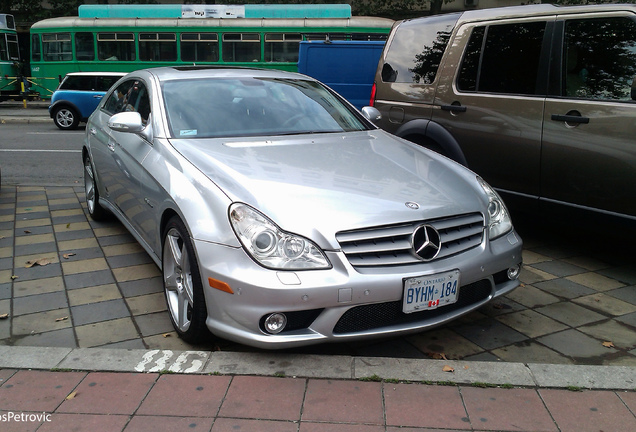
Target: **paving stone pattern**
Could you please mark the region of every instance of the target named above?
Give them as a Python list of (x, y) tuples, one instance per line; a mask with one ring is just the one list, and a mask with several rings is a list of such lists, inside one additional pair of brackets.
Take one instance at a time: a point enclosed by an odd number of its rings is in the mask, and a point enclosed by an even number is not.
[[(161, 274), (150, 258), (121, 224), (114, 220), (104, 223), (93, 222), (86, 214), (83, 187), (46, 187), (2, 186), (0, 197), (0, 317), (0, 344), (20, 346), (141, 348), (182, 350), (195, 349), (245, 351), (249, 348), (218, 339), (198, 348), (182, 342), (172, 330), (163, 296)], [(535, 363), (636, 365), (636, 263), (634, 252), (610, 254), (585, 242), (583, 247), (574, 242), (552, 241), (550, 236), (524, 236), (524, 268), (521, 275), (522, 286), (510, 294), (458, 320), (436, 329), (405, 337), (373, 342), (323, 345), (294, 350), (292, 352), (419, 358), (438, 358)]]

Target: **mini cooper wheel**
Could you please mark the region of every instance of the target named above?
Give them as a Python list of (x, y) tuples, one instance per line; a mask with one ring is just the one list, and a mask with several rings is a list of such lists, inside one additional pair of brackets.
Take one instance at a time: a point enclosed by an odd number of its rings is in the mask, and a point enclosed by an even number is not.
[(84, 159), (84, 184), (87, 208), (90, 216), (93, 220), (97, 221), (105, 219), (107, 216), (107, 212), (99, 203), (99, 194), (90, 158), (87, 153)]
[(183, 340), (192, 343), (201, 342), (210, 334), (205, 324), (207, 313), (199, 269), (187, 229), (182, 221), (178, 217), (174, 217), (166, 224), (163, 246), (162, 264), (165, 295), (171, 320), (176, 331)]
[(55, 109), (53, 117), (54, 122), (57, 127), (63, 130), (70, 130), (75, 129), (78, 127), (80, 119), (78, 113), (74, 109), (67, 107), (60, 107)]

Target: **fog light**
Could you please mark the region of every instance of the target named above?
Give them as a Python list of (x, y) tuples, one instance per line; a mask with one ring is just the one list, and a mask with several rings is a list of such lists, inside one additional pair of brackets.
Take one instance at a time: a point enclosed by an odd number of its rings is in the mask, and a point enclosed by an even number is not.
[(273, 313), (268, 316), (265, 320), (264, 325), (266, 331), (271, 334), (276, 334), (281, 332), (285, 327), (287, 323), (287, 319), (285, 315), (281, 313)]
[(507, 272), (507, 275), (510, 280), (514, 280), (518, 278), (520, 273), (521, 266), (520, 265), (516, 265), (516, 266), (509, 268)]

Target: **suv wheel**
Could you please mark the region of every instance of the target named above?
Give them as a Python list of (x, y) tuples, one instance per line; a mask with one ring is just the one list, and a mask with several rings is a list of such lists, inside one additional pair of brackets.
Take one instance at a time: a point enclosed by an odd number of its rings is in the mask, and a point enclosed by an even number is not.
[(63, 130), (67, 130), (76, 129), (79, 123), (79, 116), (77, 112), (73, 109), (68, 107), (60, 107), (55, 109), (53, 118), (55, 125), (59, 128)]

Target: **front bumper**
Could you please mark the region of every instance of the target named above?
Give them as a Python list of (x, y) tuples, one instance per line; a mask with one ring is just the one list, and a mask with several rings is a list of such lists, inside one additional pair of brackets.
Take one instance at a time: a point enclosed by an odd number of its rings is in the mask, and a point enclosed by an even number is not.
[[(258, 265), (241, 249), (195, 240), (194, 245), (198, 257), (208, 312), (207, 326), (215, 335), (244, 344), (268, 349), (300, 346), (324, 342), (348, 341), (416, 332), (445, 323), (480, 307), (495, 297), (508, 293), (519, 285), (518, 279), (511, 280), (506, 276), (509, 268), (521, 265), (522, 242), (514, 231), (493, 241), (483, 240), (479, 246), (457, 255), (433, 262), (406, 266), (375, 268), (362, 271), (352, 267), (342, 252), (326, 252), (333, 269), (289, 272), (269, 270)], [(428, 311), (405, 314), (401, 311), (405, 279), (445, 272), (454, 269), (460, 270), (460, 296), (457, 303)], [(262, 325), (264, 317), (277, 312), (290, 316), (291, 328), (277, 334), (267, 334)], [(212, 288), (207, 278), (223, 281), (233, 289), (234, 295)]]

